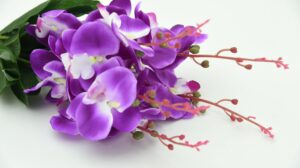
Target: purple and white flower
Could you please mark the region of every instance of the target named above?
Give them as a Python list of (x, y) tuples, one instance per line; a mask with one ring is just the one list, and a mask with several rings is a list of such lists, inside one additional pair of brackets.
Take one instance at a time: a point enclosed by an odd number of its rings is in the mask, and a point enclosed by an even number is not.
[[(51, 117), (51, 125), (54, 130), (71, 135), (80, 135), (85, 138), (93, 141), (102, 140), (118, 132), (133, 132), (143, 121), (158, 120), (174, 120), (194, 117), (191, 113), (169, 107), (162, 106), (140, 99), (140, 96), (150, 91), (153, 93), (152, 102), (162, 102), (166, 100), (172, 104), (191, 104), (190, 101), (177, 95), (196, 92), (200, 87), (198, 83), (193, 81), (189, 82), (175, 75), (174, 70), (184, 59), (178, 55), (190, 48), (192, 44), (203, 42), (207, 35), (195, 35), (196, 27), (177, 25), (170, 29), (159, 27), (154, 13), (145, 13), (140, 10), (140, 3), (135, 7), (134, 18), (130, 16), (132, 7), (130, 0), (113, 0), (108, 6), (98, 5), (98, 10), (92, 11), (83, 22), (65, 10), (55, 10), (44, 13), (38, 19), (37, 24), (28, 26), (26, 31), (46, 46), (48, 50), (40, 49), (34, 50), (29, 58), (33, 70), (42, 81), (32, 88), (24, 90), (27, 94), (44, 87), (51, 87), (47, 99), (59, 105), (58, 115)], [(164, 111), (169, 112), (167, 116)]]

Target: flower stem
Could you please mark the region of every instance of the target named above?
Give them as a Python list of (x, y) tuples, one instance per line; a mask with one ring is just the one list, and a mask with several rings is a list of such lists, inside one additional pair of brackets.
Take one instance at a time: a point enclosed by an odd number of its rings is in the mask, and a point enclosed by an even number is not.
[(256, 119), (253, 117), (246, 117), (228, 108), (223, 106), (219, 103), (220, 101), (216, 103), (201, 98), (197, 98), (192, 96), (186, 95), (181, 95), (182, 97), (192, 99), (190, 100), (195, 100), (201, 102), (217, 107), (223, 110), (234, 122), (237, 118), (237, 121), (242, 122), (244, 120), (249, 122), (255, 125), (260, 128), (260, 129), (263, 133), (267, 135), (271, 138), (274, 138), (274, 136), (271, 132), (272, 128), (271, 127), (267, 128), (256, 122), (252, 119)]
[(234, 61), (240, 66), (241, 66), (249, 70), (252, 69), (252, 65), (250, 64), (245, 65), (241, 63), (245, 61), (252, 62), (258, 62), (273, 63), (279, 68), (283, 67), (285, 69), (289, 69), (288, 64), (285, 64), (282, 59), (280, 56), (277, 60), (275, 60), (267, 59), (263, 57), (264, 58), (248, 58), (240, 57), (224, 56), (220, 55), (221, 53), (229, 51), (236, 54), (237, 50), (235, 47), (233, 47), (229, 49), (223, 49), (217, 52), (218, 53), (214, 55), (202, 54), (195, 54), (181, 53), (177, 55), (184, 57), (189, 57), (193, 59), (194, 61), (194, 62), (198, 63), (196, 60), (196, 58), (203, 58), (218, 59), (222, 59)]
[(29, 60), (27, 60), (23, 58), (19, 57), (17, 60), (21, 62), (26, 64), (30, 64)]
[(149, 127), (143, 126), (138, 126), (137, 128), (144, 132), (149, 134), (154, 137), (158, 138), (160, 142), (170, 150), (173, 150), (174, 148), (173, 144), (178, 145), (193, 148), (197, 150), (198, 151), (200, 151), (200, 146), (208, 144), (209, 141), (198, 141), (198, 142), (194, 144), (188, 143), (190, 142), (183, 140), (185, 139), (185, 135), (181, 135), (170, 137), (169, 137), (164, 134), (160, 134), (157, 132), (148, 128)]

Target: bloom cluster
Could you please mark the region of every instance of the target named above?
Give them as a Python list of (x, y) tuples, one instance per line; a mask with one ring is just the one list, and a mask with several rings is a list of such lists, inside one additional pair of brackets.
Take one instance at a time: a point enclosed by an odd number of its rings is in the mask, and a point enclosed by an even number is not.
[[(64, 10), (52, 10), (42, 14), (34, 25), (27, 25), (27, 32), (34, 37), (48, 49), (35, 49), (30, 56), (30, 63), (34, 72), (42, 80), (35, 87), (25, 90), (26, 93), (34, 92), (43, 87), (51, 88), (46, 99), (57, 105), (59, 114), (51, 118), (51, 126), (56, 131), (72, 135), (79, 135), (89, 140), (95, 141), (102, 140), (121, 132), (132, 133), (134, 138), (139, 139), (143, 136), (143, 132), (158, 138), (167, 147), (172, 150), (174, 144), (182, 145), (194, 148), (198, 150), (200, 145), (205, 145), (208, 141), (199, 142), (192, 144), (185, 140), (185, 135), (169, 137), (154, 130), (153, 125), (154, 121), (188, 119), (192, 118), (196, 115), (206, 111), (209, 106), (199, 105), (200, 102), (219, 107), (225, 111), (233, 121), (241, 121), (246, 120), (260, 127), (262, 131), (272, 137), (271, 128), (266, 128), (256, 123), (253, 117), (245, 117), (220, 105), (221, 102), (214, 103), (200, 98), (200, 84), (192, 80), (186, 80), (175, 75), (174, 70), (187, 58), (193, 59), (196, 63), (205, 68), (209, 66), (209, 61), (198, 62), (197, 58), (216, 58), (232, 60), (249, 70), (253, 66), (249, 64), (245, 65), (242, 63), (247, 61), (275, 63), (279, 67), (288, 68), (281, 60), (268, 60), (264, 58), (254, 59), (239, 58), (222, 56), (219, 54), (226, 52), (237, 53), (237, 48), (223, 49), (215, 55), (199, 55), (199, 45), (206, 40), (207, 35), (202, 33), (201, 29), (208, 21), (196, 26), (175, 25), (169, 29), (158, 26), (155, 13), (146, 13), (140, 10), (140, 3), (136, 6), (133, 12), (130, 0), (113, 0), (107, 7), (99, 3), (97, 10), (90, 12), (84, 20), (78, 18)], [(233, 98), (232, 103), (237, 105), (237, 100)]]

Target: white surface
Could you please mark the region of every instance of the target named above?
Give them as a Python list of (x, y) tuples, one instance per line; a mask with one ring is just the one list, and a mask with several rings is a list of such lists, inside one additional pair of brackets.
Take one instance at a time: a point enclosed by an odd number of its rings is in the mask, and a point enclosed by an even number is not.
[[(225, 47), (238, 46), (241, 56), (254, 57), (267, 56), (274, 59), (281, 55), (290, 65), (291, 69), (287, 71), (276, 69), (274, 65), (264, 64), (255, 64), (253, 71), (247, 71), (237, 66), (234, 62), (211, 60), (211, 69), (203, 70), (188, 60), (178, 71), (178, 75), (186, 78), (199, 80), (202, 85), (202, 92), (205, 98), (212, 100), (216, 100), (226, 97), (240, 99), (240, 105), (234, 109), (246, 115), (250, 114), (258, 117), (258, 121), (274, 128), (276, 136), (275, 140), (270, 140), (260, 133), (256, 127), (246, 124), (231, 123), (221, 110), (213, 108), (205, 115), (192, 120), (160, 125), (159, 130), (170, 135), (185, 133), (191, 141), (208, 139), (211, 143), (200, 152), (176, 146), (173, 152), (166, 150), (157, 140), (147, 136), (143, 141), (137, 142), (131, 140), (130, 135), (120, 136), (109, 141), (95, 143), (60, 135), (52, 130), (49, 124), (49, 119), (55, 112), (55, 108), (44, 103), (39, 106), (28, 109), (11, 96), (9, 92), (4, 93), (0, 99), (0, 168), (35, 168), (70, 167), (74, 168), (125, 167), (131, 168), (138, 167), (165, 167), (180, 168), (185, 166), (189, 167), (214, 168), (222, 167), (241, 168), (267, 167), (274, 168), (300, 168), (300, 112), (299, 108), (300, 82), (300, 54), (299, 50), (300, 42), (300, 0), (294, 0), (190, 0), (143, 0), (143, 10), (148, 11), (156, 11), (161, 26), (170, 26), (177, 23), (194, 24), (211, 17), (211, 21), (203, 30), (209, 34), (209, 39), (202, 47), (204, 53), (213, 53), (219, 49)], [(20, 15), (43, 1), (41, 0), (0, 0), (0, 29)]]

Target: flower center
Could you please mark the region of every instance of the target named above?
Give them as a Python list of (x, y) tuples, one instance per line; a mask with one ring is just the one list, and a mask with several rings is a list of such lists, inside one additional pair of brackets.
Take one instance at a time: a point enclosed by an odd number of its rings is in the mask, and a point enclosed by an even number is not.
[(100, 86), (97, 86), (93, 87), (88, 91), (87, 98), (95, 101), (102, 101), (104, 100), (106, 96), (105, 95), (105, 88), (99, 87)]
[(66, 80), (64, 78), (59, 77), (52, 79), (58, 84), (66, 84)]
[(96, 86), (92, 86), (88, 92), (87, 95), (88, 103), (94, 104), (95, 103), (104, 102), (111, 108), (116, 108), (120, 107), (120, 103), (116, 101), (111, 101), (107, 100), (107, 98), (105, 94), (105, 90), (107, 90), (101, 86), (98, 83)]
[(120, 103), (116, 101), (108, 101), (107, 104), (112, 108), (116, 108), (120, 107)]

